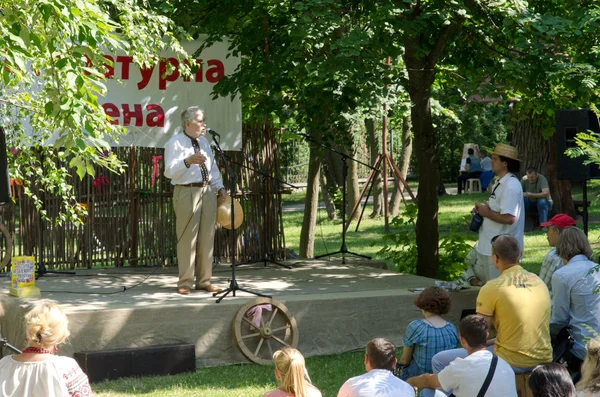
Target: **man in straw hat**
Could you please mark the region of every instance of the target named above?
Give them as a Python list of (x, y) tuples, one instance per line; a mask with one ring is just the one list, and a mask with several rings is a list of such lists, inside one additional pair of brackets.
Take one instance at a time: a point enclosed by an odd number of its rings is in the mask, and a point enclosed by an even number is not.
[(204, 111), (193, 105), (181, 113), (183, 132), (172, 137), (165, 146), (165, 175), (175, 187), (173, 197), (176, 219), (177, 251), (179, 277), (177, 293), (189, 296), (192, 285), (197, 290), (216, 292), (221, 290), (211, 283), (215, 225), (218, 195), (219, 201), (224, 200), (227, 194), (208, 141), (205, 137), (206, 131), (206, 122)]
[(499, 276), (499, 271), (492, 265), (492, 257), (491, 240), (494, 236), (505, 234), (513, 236), (518, 242), (522, 251), (523, 247), (524, 227), (524, 208), (522, 188), (520, 181), (514, 174), (519, 171), (520, 164), (517, 148), (504, 144), (497, 144), (492, 154), (492, 170), (499, 179), (493, 187), (488, 201), (481, 204), (476, 203), (474, 210), (485, 219), (479, 231), (479, 238), (473, 249), (468, 254), (466, 260), (470, 264), (463, 277), (470, 285), (479, 286), (490, 280)]

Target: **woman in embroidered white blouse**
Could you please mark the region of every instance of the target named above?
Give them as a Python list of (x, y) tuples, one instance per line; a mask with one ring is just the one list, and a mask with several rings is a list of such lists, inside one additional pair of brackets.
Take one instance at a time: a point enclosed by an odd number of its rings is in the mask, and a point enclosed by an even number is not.
[(21, 354), (7, 356), (0, 360), (0, 397), (15, 397), (19, 396), (38, 397), (55, 396), (59, 397), (84, 396), (93, 396), (88, 379), (74, 359), (55, 355), (58, 350), (58, 345), (62, 344), (70, 334), (68, 328), (68, 319), (62, 310), (54, 303), (48, 300), (43, 300), (36, 303), (25, 317), (26, 347)]

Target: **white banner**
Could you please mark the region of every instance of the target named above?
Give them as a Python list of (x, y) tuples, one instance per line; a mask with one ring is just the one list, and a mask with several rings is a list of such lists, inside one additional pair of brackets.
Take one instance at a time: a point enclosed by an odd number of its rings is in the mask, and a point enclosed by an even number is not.
[[(206, 49), (197, 58), (197, 64), (202, 66), (189, 79), (179, 75), (178, 67), (179, 63), (172, 53), (166, 52), (162, 54), (160, 62), (151, 69), (140, 70), (132, 61), (132, 57), (124, 54), (105, 54), (106, 58), (113, 61), (113, 66), (106, 75), (110, 77), (105, 83), (108, 90), (107, 96), (98, 99), (108, 115), (112, 117), (115, 124), (123, 125), (128, 129), (128, 133), (120, 138), (119, 143), (109, 142), (114, 146), (163, 147), (170, 137), (182, 131), (180, 113), (190, 106), (198, 106), (205, 111), (207, 127), (219, 133), (221, 137), (220, 144), (224, 150), (240, 150), (242, 145), (242, 124), (241, 101), (239, 96), (232, 100), (228, 97), (212, 100), (212, 87), (224, 76), (233, 73), (240, 62), (239, 57), (227, 56), (228, 42), (220, 42)], [(197, 41), (181, 43), (188, 53), (192, 54), (199, 48), (202, 38)], [(175, 68), (168, 68), (170, 63)]]

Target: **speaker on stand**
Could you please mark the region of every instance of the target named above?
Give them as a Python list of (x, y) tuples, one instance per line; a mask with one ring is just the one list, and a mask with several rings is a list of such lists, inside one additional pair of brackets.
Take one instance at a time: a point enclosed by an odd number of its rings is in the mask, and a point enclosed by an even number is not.
[(587, 236), (588, 232), (588, 212), (587, 181), (590, 179), (600, 179), (600, 170), (598, 164), (593, 164), (583, 165), (585, 158), (583, 156), (572, 158), (566, 155), (565, 151), (570, 148), (576, 148), (576, 134), (589, 131), (600, 133), (600, 124), (597, 116), (589, 109), (571, 109), (569, 110), (557, 110), (555, 114), (555, 126), (557, 158), (557, 180), (568, 180), (574, 182), (581, 182), (583, 189), (583, 213), (584, 231)]

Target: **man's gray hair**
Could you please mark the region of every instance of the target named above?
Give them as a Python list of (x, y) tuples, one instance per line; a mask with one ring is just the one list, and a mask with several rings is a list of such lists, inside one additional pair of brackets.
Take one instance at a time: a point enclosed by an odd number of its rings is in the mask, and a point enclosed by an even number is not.
[(586, 235), (579, 229), (575, 227), (566, 227), (559, 235), (556, 247), (556, 254), (560, 257), (568, 261), (577, 255), (584, 255), (590, 260), (593, 254), (593, 253)]
[(185, 130), (186, 124), (186, 122), (190, 122), (190, 123), (194, 121), (195, 114), (198, 112), (202, 112), (203, 116), (205, 111), (197, 106), (191, 106), (184, 110), (181, 114), (181, 120), (183, 129)]

